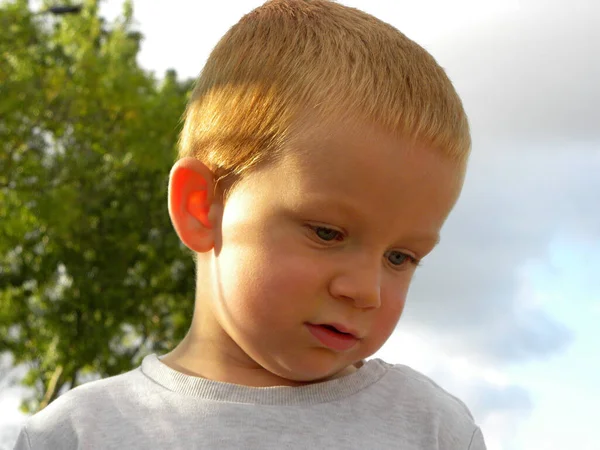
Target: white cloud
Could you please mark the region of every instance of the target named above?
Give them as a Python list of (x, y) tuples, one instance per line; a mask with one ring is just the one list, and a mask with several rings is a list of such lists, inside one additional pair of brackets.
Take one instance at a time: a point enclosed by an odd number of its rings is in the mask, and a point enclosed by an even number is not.
[(478, 24), (437, 43), (432, 51), (438, 51), (440, 61), (449, 71), (464, 99), (472, 121), (475, 138), (483, 140), (492, 138), (527, 144), (561, 141), (563, 145), (579, 142), (598, 145), (600, 112), (596, 106), (600, 100), (600, 60), (597, 56), (600, 31), (597, 19), (600, 15), (600, 3), (588, 1), (562, 2), (545, 2), (523, 1), (519, 12)]
[(11, 450), (15, 442), (26, 417), (26, 416), (18, 410), (25, 390), (18, 385), (18, 381), (23, 377), (26, 371), (24, 367), (12, 368), (13, 360), (8, 354), (0, 354), (0, 450)]

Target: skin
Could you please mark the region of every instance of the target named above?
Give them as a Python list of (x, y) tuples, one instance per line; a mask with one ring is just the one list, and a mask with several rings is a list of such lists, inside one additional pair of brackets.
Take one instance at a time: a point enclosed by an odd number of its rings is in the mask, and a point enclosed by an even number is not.
[[(162, 359), (165, 364), (183, 373), (246, 386), (297, 386), (349, 375), (384, 344), (394, 330), (402, 314), (408, 289), (417, 266), (413, 263), (429, 254), (438, 242), (440, 230), (458, 198), (463, 183), (462, 170), (433, 149), (413, 145), (369, 126), (329, 127), (299, 137), (281, 159), (248, 173), (230, 193), (225, 203), (219, 190), (213, 196), (214, 178), (208, 167), (191, 157), (180, 160), (171, 171), (169, 190), (169, 213), (181, 241), (198, 254), (196, 305), (190, 332), (174, 350)], [(325, 347), (308, 330), (306, 323), (341, 323), (357, 331), (361, 338), (353, 348), (340, 352)]]

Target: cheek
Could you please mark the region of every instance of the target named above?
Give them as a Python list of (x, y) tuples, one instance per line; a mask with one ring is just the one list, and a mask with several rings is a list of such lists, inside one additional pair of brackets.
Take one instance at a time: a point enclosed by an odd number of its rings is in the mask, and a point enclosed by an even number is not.
[(221, 300), (226, 306), (231, 315), (251, 326), (264, 326), (265, 323), (285, 325), (287, 320), (296, 321), (303, 315), (310, 314), (318, 303), (319, 297), (323, 295), (324, 277), (324, 270), (318, 263), (282, 242), (263, 242), (259, 245), (233, 248), (225, 248), (219, 257)]
[(382, 302), (377, 314), (373, 328), (374, 335), (378, 341), (386, 341), (394, 331), (403, 312), (409, 287), (407, 281), (406, 285), (399, 287), (397, 285), (393, 288), (388, 289), (382, 293)]

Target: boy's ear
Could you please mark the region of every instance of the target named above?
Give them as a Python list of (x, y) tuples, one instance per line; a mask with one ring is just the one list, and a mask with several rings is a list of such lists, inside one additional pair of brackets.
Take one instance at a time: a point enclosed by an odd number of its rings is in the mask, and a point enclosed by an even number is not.
[(212, 249), (215, 243), (215, 222), (220, 219), (216, 216), (219, 209), (215, 203), (220, 199), (214, 198), (214, 175), (206, 165), (194, 158), (183, 158), (176, 162), (170, 173), (168, 195), (168, 209), (172, 223), (181, 241), (194, 252), (206, 252)]

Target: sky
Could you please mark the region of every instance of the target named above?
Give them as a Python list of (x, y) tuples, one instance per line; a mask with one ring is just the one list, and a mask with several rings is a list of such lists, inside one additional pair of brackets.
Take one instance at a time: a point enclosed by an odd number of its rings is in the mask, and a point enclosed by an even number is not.
[[(600, 12), (600, 4), (589, 0), (423, 0), (419, 1), (341, 0), (343, 4), (364, 10), (389, 23), (426, 48), (445, 69), (462, 98), (471, 123), (473, 151), (464, 191), (442, 234), (441, 243), (420, 268), (410, 292), (406, 310), (395, 333), (375, 357), (414, 367), (466, 402), (483, 430), (489, 450), (555, 450), (562, 449), (600, 450), (597, 437), (600, 366), (600, 268)], [(171, 67), (182, 77), (196, 77), (214, 45), (226, 30), (261, 1), (198, 2), (189, 0), (134, 1), (136, 24), (145, 37), (138, 61), (159, 77)], [(13, 427), (24, 419), (16, 411), (17, 391), (0, 387), (0, 422)], [(120, 13), (121, 0), (104, 0), (101, 11), (109, 20)], [(0, 449), (4, 431), (0, 424)]]

